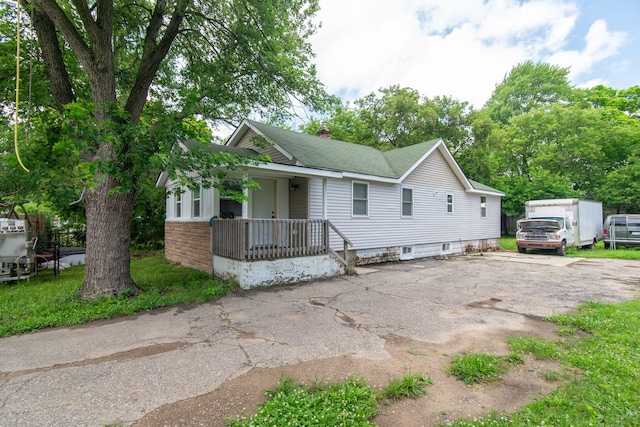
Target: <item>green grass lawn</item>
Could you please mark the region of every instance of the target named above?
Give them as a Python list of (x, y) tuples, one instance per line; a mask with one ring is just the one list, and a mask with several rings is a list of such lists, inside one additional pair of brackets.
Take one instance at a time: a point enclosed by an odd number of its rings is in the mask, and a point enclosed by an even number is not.
[[(572, 257), (595, 258), (621, 259), (640, 260), (640, 247), (628, 248), (620, 248), (615, 250), (609, 249), (604, 249), (604, 243), (601, 241), (596, 244), (594, 249), (589, 249), (567, 248), (567, 256)], [(515, 236), (505, 236), (499, 239), (499, 245), (501, 249), (506, 250), (517, 251), (517, 248)], [(527, 253), (550, 254), (555, 255), (554, 251), (536, 251), (528, 249)]]
[(551, 395), (540, 397), (524, 407), (509, 413), (493, 413), (486, 417), (473, 419), (461, 419), (449, 424), (458, 427), (497, 426), (640, 426), (640, 326), (640, 299), (627, 302), (618, 304), (587, 303), (581, 306), (578, 313), (559, 315), (548, 319), (558, 325), (564, 337), (559, 340), (549, 341), (531, 337), (525, 338), (513, 338), (507, 341), (515, 352), (532, 355), (537, 358), (548, 358), (560, 361), (562, 367), (555, 373), (539, 373), (548, 381), (560, 381), (561, 385)]
[(0, 283), (0, 337), (33, 331), (50, 326), (74, 325), (93, 320), (113, 318), (171, 305), (214, 300), (233, 291), (236, 286), (231, 283), (225, 283), (212, 279), (210, 275), (193, 269), (181, 267), (165, 260), (163, 256), (157, 255), (132, 257), (131, 268), (132, 277), (142, 292), (133, 298), (125, 295), (113, 298), (102, 298), (92, 301), (84, 301), (76, 296), (84, 277), (84, 266), (77, 266), (64, 270), (56, 278), (50, 270), (41, 271), (37, 277), (15, 283)]

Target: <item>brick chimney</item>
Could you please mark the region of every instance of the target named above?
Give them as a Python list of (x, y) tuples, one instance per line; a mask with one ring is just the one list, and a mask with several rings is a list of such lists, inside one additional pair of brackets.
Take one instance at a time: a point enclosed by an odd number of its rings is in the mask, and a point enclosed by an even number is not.
[(321, 129), (317, 131), (317, 136), (327, 139), (331, 139), (331, 133), (326, 124), (327, 123), (323, 123), (323, 125)]

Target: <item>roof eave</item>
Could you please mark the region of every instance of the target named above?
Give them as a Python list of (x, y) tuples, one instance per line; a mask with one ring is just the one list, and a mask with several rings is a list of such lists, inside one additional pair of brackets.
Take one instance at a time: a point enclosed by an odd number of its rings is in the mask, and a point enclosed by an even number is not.
[(472, 188), (465, 191), (468, 193), (478, 194), (483, 195), (490, 195), (494, 196), (505, 197), (506, 195), (507, 194), (497, 191), (484, 190)]
[(155, 186), (158, 187), (164, 187), (168, 181), (169, 175), (167, 172), (164, 171), (160, 173), (157, 179)]

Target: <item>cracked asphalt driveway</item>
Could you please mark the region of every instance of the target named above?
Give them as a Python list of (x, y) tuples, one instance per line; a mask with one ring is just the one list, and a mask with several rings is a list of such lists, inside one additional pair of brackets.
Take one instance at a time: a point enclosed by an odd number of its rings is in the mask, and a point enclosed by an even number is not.
[(640, 279), (640, 261), (582, 259), (507, 253), (490, 253), (441, 260), (429, 259), (382, 265), (360, 270), (359, 275), (272, 289), (244, 291), (210, 303), (164, 309), (130, 317), (69, 328), (60, 328), (0, 339), (0, 426), (100, 426), (118, 421), (129, 424), (163, 405), (207, 393), (255, 367), (272, 368), (344, 355), (371, 360), (384, 360), (390, 357), (385, 348), (385, 337), (394, 336), (430, 343), (444, 343), (462, 333), (495, 329), (523, 330), (526, 320), (568, 311), (585, 301), (617, 302), (636, 298)]

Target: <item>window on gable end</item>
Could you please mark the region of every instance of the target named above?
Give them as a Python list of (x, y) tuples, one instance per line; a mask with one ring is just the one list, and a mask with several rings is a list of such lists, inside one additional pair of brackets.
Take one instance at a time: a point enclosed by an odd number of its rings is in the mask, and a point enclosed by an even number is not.
[(413, 217), (413, 189), (409, 188), (402, 188), (402, 217)]
[(487, 200), (486, 196), (481, 196), (480, 199), (480, 211), (482, 219), (487, 217)]
[(449, 193), (449, 194), (446, 195), (446, 212), (450, 214), (453, 214), (454, 212), (454, 195)]
[(352, 182), (352, 216), (368, 216), (368, 184), (366, 183)]

